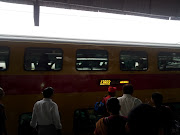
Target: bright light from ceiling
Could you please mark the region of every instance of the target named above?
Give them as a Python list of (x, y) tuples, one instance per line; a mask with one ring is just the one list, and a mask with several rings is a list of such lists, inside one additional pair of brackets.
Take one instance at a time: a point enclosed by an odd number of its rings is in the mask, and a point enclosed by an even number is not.
[(29, 5), (14, 4), (2, 2), (0, 2), (0, 34), (22, 35), (35, 36), (55, 37), (64, 38), (90, 39), (97, 40), (102, 40), (125, 41), (147, 42), (170, 43), (180, 43), (180, 37), (179, 39), (180, 31), (180, 21), (166, 20), (156, 19), (150, 18), (125, 15), (97, 12), (84, 11), (68, 9), (64, 9), (44, 7), (40, 7), (40, 27), (34, 27), (33, 12), (33, 6)]

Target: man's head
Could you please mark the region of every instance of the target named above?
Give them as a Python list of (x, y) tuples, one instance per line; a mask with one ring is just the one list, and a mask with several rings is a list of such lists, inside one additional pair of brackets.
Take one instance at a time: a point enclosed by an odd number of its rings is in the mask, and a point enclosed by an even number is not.
[(43, 94), (44, 98), (51, 98), (54, 92), (54, 89), (52, 87), (48, 87), (43, 90)]
[(0, 99), (2, 99), (3, 98), (5, 94), (4, 90), (0, 87)]
[(120, 108), (119, 100), (117, 98), (113, 97), (112, 97), (108, 99), (106, 104), (107, 110), (109, 113), (114, 114), (119, 114)]
[(153, 93), (151, 99), (151, 100), (154, 104), (156, 106), (160, 106), (161, 105), (163, 101), (163, 97), (162, 94), (155, 92), (157, 93)]
[(132, 110), (131, 111), (128, 116), (128, 121), (127, 125), (129, 129), (131, 135), (157, 135), (158, 127), (158, 121), (157, 123), (158, 116), (155, 108), (147, 104), (141, 104)]
[(127, 84), (123, 85), (123, 86), (122, 90), (123, 88), (123, 92), (124, 94), (128, 94), (132, 95), (134, 90), (132, 84)]
[(109, 86), (108, 88), (108, 92), (111, 97), (113, 97), (117, 94), (116, 93), (117, 88), (115, 87)]

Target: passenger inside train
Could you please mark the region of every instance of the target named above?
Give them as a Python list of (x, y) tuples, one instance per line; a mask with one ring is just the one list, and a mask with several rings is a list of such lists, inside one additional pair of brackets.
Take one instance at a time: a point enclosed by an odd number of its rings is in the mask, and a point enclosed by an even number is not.
[(54, 63), (51, 63), (51, 62), (48, 57), (48, 55), (44, 53), (45, 54), (42, 54), (36, 66), (35, 66), (37, 70), (46, 70), (44, 71), (48, 70), (51, 70), (51, 68)]

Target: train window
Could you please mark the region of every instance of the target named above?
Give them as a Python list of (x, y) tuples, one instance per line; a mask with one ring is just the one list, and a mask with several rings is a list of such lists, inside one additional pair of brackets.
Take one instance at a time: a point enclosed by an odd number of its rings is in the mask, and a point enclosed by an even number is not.
[(108, 68), (108, 55), (107, 51), (103, 50), (93, 50), (83, 49), (79, 49), (81, 50), (77, 50), (76, 68), (77, 70), (82, 71), (106, 71)]
[(180, 70), (180, 53), (168, 52), (160, 52), (158, 55), (158, 64), (159, 70), (164, 71), (175, 71)]
[(7, 70), (9, 63), (9, 48), (7, 47), (0, 47), (0, 71)]
[(148, 62), (147, 53), (142, 51), (121, 51), (120, 56), (120, 69), (124, 71), (146, 71), (148, 68)]
[(25, 70), (29, 70), (46, 71), (50, 71), (55, 70), (53, 71), (61, 70), (62, 66), (62, 60), (63, 58), (62, 53), (63, 53), (61, 49), (53, 48), (27, 48), (25, 52), (25, 60), (24, 64)]
[(75, 110), (74, 115), (74, 119), (73, 124), (74, 122), (73, 126), (74, 132), (75, 135), (88, 134), (92, 135), (95, 129), (96, 123), (101, 117), (102, 119), (102, 115), (97, 115), (94, 110), (94, 108), (81, 108), (83, 109), (79, 109)]

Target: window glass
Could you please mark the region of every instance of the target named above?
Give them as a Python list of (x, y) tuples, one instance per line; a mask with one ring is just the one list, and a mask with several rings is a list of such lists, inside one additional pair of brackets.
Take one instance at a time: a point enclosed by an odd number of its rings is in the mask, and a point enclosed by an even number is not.
[(47, 48), (27, 48), (25, 54), (25, 70), (31, 70), (46, 71), (57, 70), (61, 70), (62, 66), (62, 51), (61, 49)]
[(147, 53), (142, 51), (121, 51), (120, 56), (120, 69), (124, 71), (144, 71), (148, 69), (147, 60)]
[(88, 135), (88, 134), (93, 135), (94, 129), (95, 125), (96, 127), (96, 123), (101, 117), (102, 119), (102, 115), (97, 115), (97, 114), (94, 110), (94, 108), (83, 108), (75, 110), (74, 115), (74, 119), (73, 126), (75, 135), (80, 135), (85, 134), (83, 135), (87, 134)]
[(158, 56), (158, 64), (159, 70), (166, 71), (171, 71), (180, 70), (180, 53), (166, 52), (160, 52)]
[(7, 47), (0, 47), (0, 70), (2, 71), (3, 70), (7, 70), (9, 63), (9, 48)]
[(108, 55), (107, 51), (103, 50), (92, 50), (80, 49), (82, 50), (77, 50), (77, 54), (76, 67), (77, 70), (85, 70), (96, 71), (101, 70), (99, 71), (104, 71), (108, 69)]

